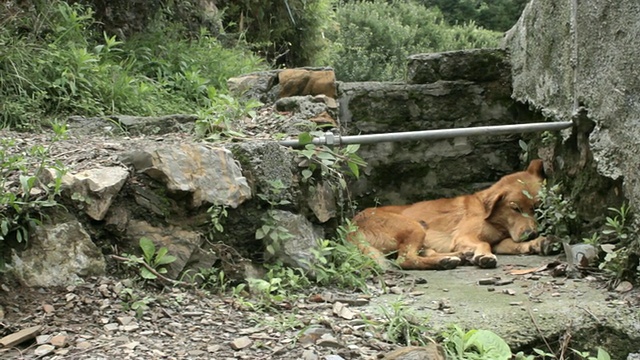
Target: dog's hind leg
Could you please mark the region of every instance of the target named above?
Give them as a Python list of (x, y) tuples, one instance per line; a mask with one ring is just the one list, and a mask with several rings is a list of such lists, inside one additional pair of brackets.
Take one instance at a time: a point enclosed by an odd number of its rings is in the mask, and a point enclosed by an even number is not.
[(402, 269), (409, 270), (421, 270), (452, 269), (458, 266), (462, 260), (459, 257), (448, 254), (441, 254), (427, 250), (427, 256), (420, 256), (419, 253), (423, 248), (425, 233), (417, 222), (413, 227), (398, 235), (398, 254), (397, 263)]

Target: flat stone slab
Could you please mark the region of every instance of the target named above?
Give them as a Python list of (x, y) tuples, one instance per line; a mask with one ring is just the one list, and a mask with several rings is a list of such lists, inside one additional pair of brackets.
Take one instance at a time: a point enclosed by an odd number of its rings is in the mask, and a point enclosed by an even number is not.
[[(418, 317), (426, 316), (431, 326), (438, 331), (453, 323), (465, 329), (484, 329), (493, 331), (503, 338), (514, 349), (533, 344), (540, 344), (543, 336), (555, 342), (559, 336), (569, 330), (574, 337), (583, 330), (589, 336), (595, 336), (600, 330), (616, 334), (616, 341), (628, 342), (632, 352), (640, 350), (640, 314), (630, 306), (625, 295), (608, 291), (602, 282), (551, 276), (550, 271), (538, 272), (526, 275), (510, 275), (509, 271), (539, 268), (561, 258), (548, 256), (499, 256), (497, 269), (481, 269), (471, 266), (463, 266), (453, 270), (439, 271), (408, 271), (409, 275), (428, 280), (424, 285), (419, 281), (410, 289), (406, 289), (404, 294), (388, 294), (372, 299), (370, 306), (379, 307), (401, 301), (406, 305), (404, 310), (414, 312)], [(592, 343), (587, 347), (594, 350), (598, 345), (607, 348), (607, 344)], [(496, 279), (495, 283), (480, 286), (481, 280), (487, 284), (486, 279)]]

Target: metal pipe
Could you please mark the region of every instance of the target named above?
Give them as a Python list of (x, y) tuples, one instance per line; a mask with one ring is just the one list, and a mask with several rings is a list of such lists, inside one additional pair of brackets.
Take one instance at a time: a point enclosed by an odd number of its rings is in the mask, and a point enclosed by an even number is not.
[[(452, 138), (458, 137), (499, 135), (519, 133), (526, 133), (544, 131), (553, 131), (565, 129), (573, 126), (573, 122), (569, 121), (565, 122), (548, 122), (510, 125), (486, 126), (465, 128), (443, 129), (405, 132), (343, 136), (337, 135), (327, 131), (324, 136), (313, 138), (312, 143), (316, 145), (328, 145), (367, 144), (385, 142), (410, 141), (415, 140), (434, 140)], [(297, 147), (303, 146), (296, 139), (279, 141), (282, 146)]]

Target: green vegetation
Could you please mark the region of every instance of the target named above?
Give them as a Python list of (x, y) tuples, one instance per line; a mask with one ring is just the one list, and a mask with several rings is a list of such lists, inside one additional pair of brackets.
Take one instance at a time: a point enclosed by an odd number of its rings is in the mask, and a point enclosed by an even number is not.
[(56, 199), (61, 192), (62, 180), (65, 170), (61, 164), (50, 160), (49, 153), (51, 146), (57, 141), (66, 136), (66, 126), (54, 123), (50, 125), (54, 129), (53, 138), (48, 147), (40, 145), (33, 145), (24, 153), (15, 150), (16, 140), (8, 138), (0, 139), (0, 270), (4, 270), (6, 249), (10, 247), (25, 247), (31, 233), (47, 216), (47, 210), (61, 206)]
[(0, 94), (3, 100), (0, 104), (0, 126), (21, 129), (38, 127), (42, 118), (62, 118), (68, 115), (98, 116), (108, 114), (124, 114), (147, 115), (174, 113), (191, 113), (194, 109), (205, 108), (214, 105), (220, 90), (224, 89), (226, 80), (232, 76), (263, 68), (260, 58), (239, 47), (225, 48), (214, 37), (203, 31), (190, 40), (181, 35), (182, 26), (159, 19), (157, 23), (125, 40), (119, 39), (115, 35), (97, 33), (92, 10), (79, 4), (70, 5), (61, 1), (52, 1), (26, 13), (0, 18)]
[(320, 64), (327, 65), (327, 47), (328, 43), (323, 34), (330, 28), (336, 26), (332, 8), (334, 0), (292, 0), (282, 1), (260, 0), (221, 0), (216, 2), (219, 9), (223, 9), (223, 22), (227, 33), (242, 37), (251, 44), (251, 48), (266, 59), (269, 64), (277, 67), (282, 66), (291, 67), (316, 65)]
[(176, 257), (172, 255), (168, 254), (168, 249), (165, 247), (156, 248), (155, 244), (149, 238), (143, 237), (139, 239), (139, 246), (142, 252), (142, 256), (137, 256), (130, 254), (125, 256), (128, 260), (126, 264), (137, 269), (141, 278), (147, 280), (155, 280), (167, 272), (166, 266), (176, 261)]
[(503, 34), (479, 28), (473, 24), (451, 26), (447, 24), (438, 8), (429, 8), (410, 0), (400, 1), (373, 0), (365, 2), (351, 2), (338, 5), (336, 11), (336, 17), (339, 27), (329, 29), (326, 34), (332, 43), (331, 65), (335, 68), (336, 76), (340, 81), (403, 81), (406, 73), (406, 59), (408, 55), (470, 48), (491, 47), (497, 46)]
[(428, 7), (438, 7), (442, 12), (444, 17), (449, 24), (463, 24), (474, 23), (483, 28), (503, 32), (508, 30), (516, 23), (528, 1), (526, 0), (493, 0), (489, 1), (477, 0), (417, 0)]
[(380, 311), (383, 317), (383, 321), (379, 323), (368, 322), (374, 329), (382, 332), (387, 340), (405, 346), (413, 346), (426, 345), (434, 341), (429, 338), (427, 334), (430, 329), (427, 318), (421, 317), (410, 311), (406, 310), (401, 299), (389, 304), (389, 308), (381, 306)]

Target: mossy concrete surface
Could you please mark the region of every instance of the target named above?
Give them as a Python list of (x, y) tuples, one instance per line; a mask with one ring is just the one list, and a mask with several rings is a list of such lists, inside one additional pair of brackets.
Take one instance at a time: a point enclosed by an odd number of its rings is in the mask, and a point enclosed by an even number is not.
[[(610, 352), (613, 359), (625, 359), (626, 354), (640, 351), (640, 310), (631, 306), (630, 298), (637, 295), (616, 293), (607, 290), (603, 283), (594, 280), (553, 277), (550, 271), (543, 271), (530, 275), (511, 275), (509, 271), (538, 268), (558, 259), (546, 256), (499, 256), (499, 266), (495, 269), (481, 269), (471, 266), (463, 266), (453, 270), (439, 271), (409, 271), (410, 276), (427, 280), (426, 284), (417, 284), (410, 289), (404, 289), (403, 295), (387, 294), (372, 300), (371, 306), (377, 308), (401, 301), (405, 312), (427, 317), (429, 325), (438, 333), (453, 323), (465, 329), (488, 329), (503, 337), (513, 350), (530, 348), (534, 347), (547, 350), (543, 338), (556, 350), (560, 349), (561, 336), (566, 333), (571, 334), (571, 347), (582, 350), (595, 350), (599, 345)], [(479, 285), (480, 280), (497, 278), (509, 284)]]

